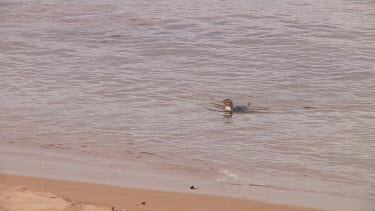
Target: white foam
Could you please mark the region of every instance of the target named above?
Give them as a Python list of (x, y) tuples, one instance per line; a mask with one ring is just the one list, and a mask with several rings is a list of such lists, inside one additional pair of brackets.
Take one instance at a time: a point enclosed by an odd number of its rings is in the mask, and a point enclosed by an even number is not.
[(238, 175), (227, 170), (223, 170), (221, 171), (222, 173), (221, 177), (216, 180), (218, 181), (234, 181), (239, 179), (240, 178), (239, 175)]

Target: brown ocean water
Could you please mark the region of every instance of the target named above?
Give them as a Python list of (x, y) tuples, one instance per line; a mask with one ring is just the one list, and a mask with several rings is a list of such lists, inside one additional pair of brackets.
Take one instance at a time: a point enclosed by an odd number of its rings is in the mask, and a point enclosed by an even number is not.
[[(152, 172), (210, 180), (225, 184), (331, 195), (342, 197), (342, 201), (362, 199), (375, 203), (375, 2), (371, 0), (293, 1), (230, 0), (180, 1), (64, 1), (0, 0), (0, 149), (5, 150), (9, 147), (29, 149), (87, 157), (103, 158), (118, 162), (126, 161), (148, 169)], [(233, 98), (236, 104), (251, 101), (254, 106), (267, 107), (267, 111), (224, 118), (220, 113), (209, 110), (211, 102), (217, 102), (225, 98)]]

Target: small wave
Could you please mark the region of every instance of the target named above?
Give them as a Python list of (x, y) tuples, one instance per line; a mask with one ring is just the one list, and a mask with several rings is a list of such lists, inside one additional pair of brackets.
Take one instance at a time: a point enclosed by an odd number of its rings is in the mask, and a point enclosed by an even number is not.
[(222, 174), (220, 178), (216, 179), (218, 181), (235, 181), (239, 179), (240, 178), (239, 175), (238, 175), (227, 170), (222, 170), (221, 173)]

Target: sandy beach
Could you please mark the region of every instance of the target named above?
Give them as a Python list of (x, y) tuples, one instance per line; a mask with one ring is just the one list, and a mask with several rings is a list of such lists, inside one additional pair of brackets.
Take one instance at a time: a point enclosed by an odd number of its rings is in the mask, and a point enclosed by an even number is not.
[(23, 210), (62, 210), (66, 211), (73, 210), (99, 210), (115, 210), (164, 211), (192, 211), (209, 210), (222, 211), (226, 210), (247, 211), (253, 210), (262, 211), (271, 211), (275, 210), (280, 211), (299, 211), (317, 210), (314, 209), (272, 204), (246, 199), (238, 199), (225, 197), (204, 195), (169, 192), (118, 187), (96, 184), (68, 181), (22, 176), (4, 174), (0, 174), (0, 210), (14, 211)]

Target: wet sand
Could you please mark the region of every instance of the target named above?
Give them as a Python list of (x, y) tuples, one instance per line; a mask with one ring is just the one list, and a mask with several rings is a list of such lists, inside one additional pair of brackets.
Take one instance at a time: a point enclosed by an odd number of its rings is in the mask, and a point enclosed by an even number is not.
[(227, 210), (246, 211), (254, 210), (261, 211), (271, 211), (275, 210), (280, 211), (286, 210), (291, 211), (298, 210), (302, 211), (317, 210), (308, 208), (296, 207), (266, 203), (247, 199), (238, 199), (226, 197), (181, 193), (127, 188), (96, 184), (50, 179), (22, 176), (4, 174), (0, 174), (0, 210), (66, 210), (82, 211), (83, 210), (131, 210), (135, 211), (137, 210), (188, 211), (210, 210), (221, 211)]

